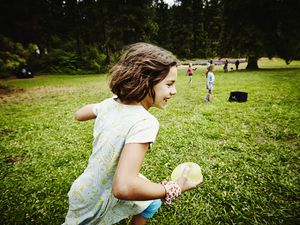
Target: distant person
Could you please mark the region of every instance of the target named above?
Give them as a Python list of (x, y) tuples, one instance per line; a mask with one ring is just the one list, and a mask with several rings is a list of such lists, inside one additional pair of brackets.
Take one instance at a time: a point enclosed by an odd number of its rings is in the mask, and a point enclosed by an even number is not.
[(223, 68), (225, 73), (229, 72), (228, 71), (228, 60), (226, 60), (224, 64), (224, 67)]
[(205, 98), (205, 101), (210, 102), (212, 101), (212, 92), (214, 85), (215, 77), (213, 72), (214, 70), (214, 66), (212, 65), (211, 64), (208, 68), (208, 69), (206, 73), (206, 88), (208, 91), (208, 92)]
[(211, 64), (212, 66), (213, 64), (213, 60), (208, 60), (207, 65), (206, 63), (207, 68), (209, 68)]
[(202, 180), (194, 182), (187, 178), (187, 168), (176, 181), (164, 181), (157, 183), (151, 181), (139, 174), (145, 157), (156, 138), (159, 128), (159, 122), (148, 110), (152, 107), (164, 109), (170, 99), (176, 94), (177, 66), (177, 61), (169, 52), (152, 44), (142, 43), (137, 43), (132, 45), (125, 51), (116, 65), (110, 70), (111, 78), (109, 86), (114, 96), (96, 104), (90, 104), (83, 107), (75, 113), (75, 119), (82, 121), (95, 119), (94, 128), (94, 139), (93, 150), (86, 169), (73, 183), (68, 193), (69, 201), (69, 209), (64, 224), (114, 224), (133, 215), (132, 224), (145, 224), (157, 211), (161, 205), (161, 200), (166, 204), (172, 204), (180, 194), (193, 188), (200, 184)]
[(193, 63), (189, 63), (188, 70), (187, 68), (186, 75), (189, 76), (189, 83), (188, 81), (189, 85), (192, 85), (192, 80), (193, 72), (198, 68), (194, 68), (192, 64)]
[(25, 66), (23, 68), (22, 66), (21, 73), (21, 74), (23, 78), (27, 77), (27, 70)]
[(236, 60), (235, 64), (236, 68), (237, 71), (240, 63), (239, 60)]
[(17, 75), (18, 78), (33, 78), (33, 74), (28, 66), (29, 65), (24, 65), (20, 67), (22, 68), (21, 69), (20, 71)]
[(27, 78), (33, 78), (33, 74), (28, 65), (26, 65), (25, 68), (27, 72), (26, 71)]

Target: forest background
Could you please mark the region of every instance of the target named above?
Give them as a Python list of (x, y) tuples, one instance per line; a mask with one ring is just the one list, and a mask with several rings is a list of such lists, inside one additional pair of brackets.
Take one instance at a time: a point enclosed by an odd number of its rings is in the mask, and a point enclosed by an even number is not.
[(248, 61), (247, 69), (258, 69), (257, 60), (263, 56), (271, 58), (275, 56), (283, 59), (288, 63), (295, 59), (300, 59), (300, 15), (298, 10), (300, 6), (300, 0), (262, 0), (258, 1), (246, 0), (175, 0), (173, 5), (169, 5), (161, 0), (47, 0), (3, 0), (0, 4), (0, 19), (1, 23), (0, 38), (0, 73), (2, 78), (10, 75), (19, 73), (22, 67), (27, 66), (35, 73), (77, 74), (106, 72), (109, 66), (116, 62), (122, 48), (129, 44), (141, 41), (154, 43), (172, 52), (181, 60), (185, 60), (221, 58), (244, 58)]

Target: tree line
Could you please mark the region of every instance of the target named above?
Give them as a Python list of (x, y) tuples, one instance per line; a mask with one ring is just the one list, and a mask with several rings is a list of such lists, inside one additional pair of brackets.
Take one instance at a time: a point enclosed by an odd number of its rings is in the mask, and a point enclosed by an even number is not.
[(37, 72), (75, 73), (90, 72), (104, 72), (110, 64), (115, 62), (119, 55), (121, 49), (126, 45), (140, 41), (154, 43), (171, 51), (180, 59), (192, 59), (222, 57), (243, 57), (248, 59), (248, 69), (257, 69), (257, 58), (264, 56), (271, 57), (275, 56), (283, 58), (288, 63), (294, 59), (300, 59), (300, 27), (299, 0), (262, 0), (258, 1), (246, 0), (175, 0), (175, 5), (171, 6), (160, 0), (2, 0), (0, 4), (0, 19), (1, 23), (0, 38), (0, 72), (15, 72), (20, 66), (28, 65)]

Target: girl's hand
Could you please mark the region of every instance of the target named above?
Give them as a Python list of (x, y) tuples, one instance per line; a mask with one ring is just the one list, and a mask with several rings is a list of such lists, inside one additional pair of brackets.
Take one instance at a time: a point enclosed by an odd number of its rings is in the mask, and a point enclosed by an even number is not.
[(188, 167), (187, 167), (183, 170), (182, 174), (176, 181), (180, 187), (182, 193), (186, 191), (188, 191), (194, 188), (203, 182), (203, 177), (202, 175), (198, 182), (192, 181), (188, 178), (187, 173), (188, 175)]

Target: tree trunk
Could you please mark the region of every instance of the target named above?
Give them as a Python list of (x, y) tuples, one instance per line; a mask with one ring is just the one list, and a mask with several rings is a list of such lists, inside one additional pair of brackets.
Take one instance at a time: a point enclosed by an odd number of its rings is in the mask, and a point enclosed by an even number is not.
[(255, 70), (259, 69), (258, 66), (257, 62), (258, 58), (254, 56), (249, 56), (248, 59), (248, 63), (246, 69), (247, 70)]
[(106, 58), (105, 61), (106, 65), (109, 65), (111, 62), (110, 54), (110, 50), (108, 46), (106, 46), (105, 49)]

